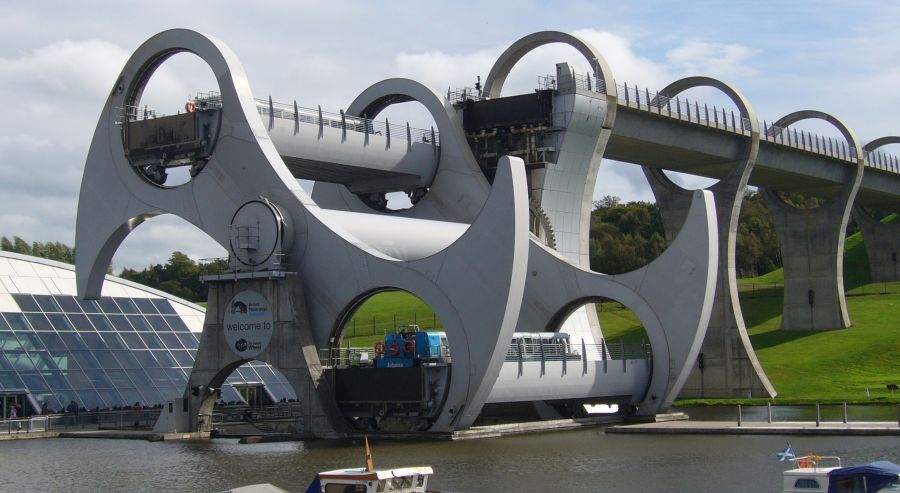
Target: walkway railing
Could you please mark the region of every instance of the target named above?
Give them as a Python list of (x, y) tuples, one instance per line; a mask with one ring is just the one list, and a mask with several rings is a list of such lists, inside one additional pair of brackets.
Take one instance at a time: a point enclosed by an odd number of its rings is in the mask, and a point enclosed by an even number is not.
[(138, 411), (129, 410), (115, 411), (83, 411), (76, 414), (54, 414), (34, 416), (16, 419), (0, 420), (0, 434), (51, 432), (79, 430), (151, 428), (155, 424), (160, 412), (160, 408)]
[[(695, 100), (680, 97), (670, 98), (662, 95), (657, 91), (625, 82), (617, 85), (619, 105), (673, 119), (742, 135), (750, 135), (750, 121), (733, 111), (729, 110)], [(850, 147), (845, 140), (822, 136), (793, 126), (786, 128), (778, 127), (764, 120), (757, 122), (761, 132), (761, 139), (768, 142), (819, 155), (852, 163), (856, 158), (856, 150)], [(879, 150), (865, 154), (865, 163), (867, 167), (900, 174), (900, 158)], [(574, 83), (576, 88), (605, 94), (605, 87), (602, 80), (592, 75), (584, 75), (574, 74)], [(552, 75), (538, 76), (538, 89), (557, 89), (557, 77)]]
[[(327, 348), (318, 350), (321, 364), (327, 368), (367, 365), (371, 366), (377, 356), (374, 348), (368, 347), (346, 347), (342, 348)], [(442, 354), (437, 357), (429, 358), (429, 361), (436, 362), (451, 363), (449, 349), (443, 346), (441, 349)]]
[(258, 420), (301, 418), (304, 416), (304, 410), (301, 403), (281, 403), (273, 405), (261, 407), (245, 406), (217, 406), (212, 415), (212, 423), (215, 425), (238, 422), (250, 422)]
[(269, 116), (294, 122), (313, 125), (340, 129), (344, 129), (349, 132), (364, 133), (375, 135), (407, 140), (411, 142), (433, 143), (440, 146), (439, 133), (433, 129), (428, 130), (399, 125), (344, 113), (332, 113), (310, 108), (301, 107), (294, 104), (279, 103), (261, 99), (255, 99), (256, 107), (261, 116)]
[(643, 343), (627, 343), (623, 341), (608, 342), (604, 340), (597, 344), (577, 344), (547, 342), (539, 343), (526, 343), (514, 341), (507, 350), (505, 361), (509, 362), (528, 361), (536, 360), (545, 361), (582, 360), (593, 361), (641, 359), (652, 359), (652, 352), (649, 344)]

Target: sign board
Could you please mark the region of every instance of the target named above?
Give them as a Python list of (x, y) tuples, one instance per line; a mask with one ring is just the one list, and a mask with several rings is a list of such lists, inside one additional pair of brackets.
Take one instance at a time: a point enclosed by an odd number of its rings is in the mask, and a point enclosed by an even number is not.
[(259, 354), (267, 348), (274, 329), (274, 317), (268, 301), (260, 294), (254, 291), (243, 291), (236, 294), (231, 300), (226, 307), (224, 318), (224, 330), (227, 343), (233, 352), (242, 358), (252, 358)]

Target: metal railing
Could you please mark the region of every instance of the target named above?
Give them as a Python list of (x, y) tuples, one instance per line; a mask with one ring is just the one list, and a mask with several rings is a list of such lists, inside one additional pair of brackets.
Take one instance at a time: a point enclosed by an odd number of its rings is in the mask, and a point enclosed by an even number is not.
[[(227, 257), (205, 258), (198, 260), (198, 264), (200, 276), (214, 276), (234, 273), (244, 269), (252, 270), (246, 265), (242, 264), (232, 256)], [(289, 256), (284, 253), (272, 253), (270, 260), (265, 263), (259, 265), (265, 265), (269, 271), (283, 271), (288, 270), (293, 266), (287, 262)]]
[[(368, 347), (347, 347), (343, 348), (325, 348), (319, 350), (320, 363), (324, 366), (330, 368), (364, 365), (368, 362), (373, 362), (377, 357), (375, 349)], [(451, 363), (449, 348), (445, 347), (441, 347), (441, 355), (436, 357), (426, 358), (428, 361), (436, 362)]]
[[(884, 405), (849, 405), (845, 402), (840, 404), (782, 405), (777, 405), (770, 403), (763, 405), (736, 405), (733, 417), (738, 426), (762, 423), (799, 423), (814, 422), (816, 427), (842, 425), (855, 425), (859, 426), (869, 423), (878, 424), (896, 422), (900, 428), (900, 406), (888, 404)], [(721, 419), (720, 415), (727, 412), (727, 408), (707, 410), (695, 407), (687, 412), (693, 419), (702, 420)]]
[[(679, 96), (670, 98), (648, 88), (625, 82), (617, 84), (618, 94), (618, 103), (623, 106), (698, 125), (744, 135), (750, 135), (750, 120), (734, 111)], [(788, 128), (776, 126), (764, 120), (756, 122), (764, 141), (843, 161), (854, 162), (857, 158), (856, 150), (848, 145), (845, 140), (824, 136), (792, 126)], [(865, 163), (867, 167), (900, 174), (900, 157), (879, 150), (865, 154)], [(591, 75), (574, 74), (573, 79), (576, 88), (601, 93), (606, 93), (606, 87), (603, 80)], [(557, 89), (558, 83), (557, 77), (553, 75), (538, 76), (538, 89)]]
[(649, 343), (628, 344), (624, 341), (610, 342), (604, 340), (597, 344), (580, 344), (558, 343), (550, 341), (539, 343), (526, 343), (514, 341), (507, 350), (505, 361), (512, 362), (535, 360), (546, 361), (580, 360), (595, 361), (639, 359), (652, 359), (652, 353)]
[(465, 87), (452, 90), (448, 89), (447, 98), (453, 104), (465, 102), (467, 100), (479, 101), (483, 99), (483, 95), (480, 90), (470, 87)]
[(4, 420), (0, 420), (0, 434), (17, 434), (22, 433), (26, 434), (35, 433), (40, 433), (49, 431), (49, 416), (39, 416), (35, 417), (10, 419)]
[(131, 410), (111, 411), (83, 411), (76, 414), (57, 414), (41, 415), (14, 419), (0, 420), (0, 434), (52, 432), (75, 430), (119, 429), (145, 429), (150, 428), (155, 424), (160, 412), (160, 407), (138, 411)]
[[(749, 136), (751, 127), (749, 119), (731, 110), (677, 96), (670, 98), (648, 89), (625, 83), (619, 85), (619, 104), (632, 108), (691, 123)], [(853, 162), (857, 157), (855, 148), (850, 147), (846, 141), (823, 136), (795, 127), (786, 128), (773, 125), (765, 120), (756, 120), (762, 139), (769, 142), (844, 161)], [(872, 163), (867, 161), (866, 165), (872, 167)]]
[(239, 422), (250, 422), (256, 420), (287, 419), (294, 418), (302, 418), (304, 415), (304, 410), (302, 405), (298, 403), (279, 403), (279, 404), (261, 407), (245, 406), (217, 406), (212, 414), (212, 424), (217, 425)]
[(364, 133), (375, 135), (407, 140), (411, 142), (433, 143), (440, 146), (439, 133), (433, 129), (422, 129), (394, 124), (391, 124), (387, 121), (377, 121), (361, 116), (356, 116), (343, 113), (332, 113), (323, 111), (319, 108), (315, 109), (301, 107), (294, 104), (277, 103), (269, 100), (255, 99), (257, 110), (262, 115), (291, 121), (297, 124), (302, 123), (345, 130), (349, 132)]

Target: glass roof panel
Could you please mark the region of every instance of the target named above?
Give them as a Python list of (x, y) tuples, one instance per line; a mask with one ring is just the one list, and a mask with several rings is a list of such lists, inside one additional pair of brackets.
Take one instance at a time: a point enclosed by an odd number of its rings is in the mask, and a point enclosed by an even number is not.
[(40, 307), (31, 295), (25, 294), (12, 294), (12, 296), (23, 312), (36, 312), (40, 311)]
[(132, 298), (132, 301), (136, 304), (138, 308), (140, 313), (147, 315), (152, 314), (157, 314), (158, 311), (153, 303), (150, 299), (146, 298)]
[(51, 295), (34, 295), (34, 298), (37, 303), (44, 312), (61, 312), (62, 310), (57, 303), (56, 303)]
[(133, 331), (133, 328), (124, 315), (118, 314), (107, 314), (108, 319), (114, 329), (120, 332), (127, 331)]
[(108, 320), (104, 315), (100, 314), (91, 314), (87, 315), (89, 319), (95, 328), (99, 331), (113, 331), (114, 329)]
[[(29, 322), (32, 327), (36, 330), (41, 331), (50, 331), (54, 329), (45, 315), (41, 313), (26, 313), (25, 316)], [(10, 321), (10, 322), (12, 326), (12, 322)]]
[(130, 314), (136, 314), (140, 313), (140, 312), (134, 302), (130, 298), (118, 297), (113, 298), (121, 309), (123, 313)]
[(177, 315), (177, 313), (167, 299), (152, 299), (151, 301), (160, 313), (166, 315)]
[(3, 313), (3, 315), (6, 320), (11, 329), (18, 331), (21, 330), (31, 330), (31, 329), (22, 313)]
[(53, 298), (60, 306), (64, 312), (71, 313), (80, 313), (82, 310), (75, 298), (76, 297), (70, 296), (54, 295)]
[[(71, 331), (76, 329), (66, 316), (60, 313), (51, 313), (47, 315), (47, 316), (52, 326), (58, 331)], [(37, 328), (37, 327), (33, 322), (32, 324)]]

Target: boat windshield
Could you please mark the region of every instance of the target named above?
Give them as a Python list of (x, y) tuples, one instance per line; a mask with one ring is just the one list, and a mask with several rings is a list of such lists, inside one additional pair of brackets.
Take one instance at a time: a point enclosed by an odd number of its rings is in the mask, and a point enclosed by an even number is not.
[(378, 481), (375, 492), (413, 492), (424, 491), (426, 476), (419, 474), (403, 476)]

